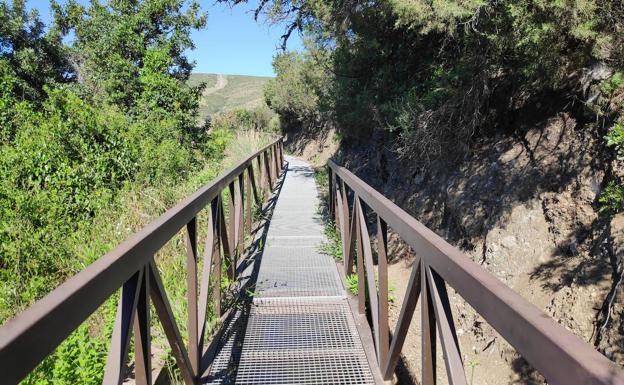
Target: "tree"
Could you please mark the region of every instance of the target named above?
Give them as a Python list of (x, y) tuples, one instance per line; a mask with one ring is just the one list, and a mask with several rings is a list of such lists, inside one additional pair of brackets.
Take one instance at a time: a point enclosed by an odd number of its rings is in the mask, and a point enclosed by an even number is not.
[(44, 97), (43, 86), (52, 84), (65, 83), (73, 80), (74, 74), (65, 54), (58, 31), (53, 28), (46, 31), (44, 25), (40, 20), (36, 10), (27, 13), (24, 0), (14, 0), (10, 4), (5, 1), (0, 1), (0, 65), (3, 76), (12, 77), (13, 81), (4, 83), (3, 92), (10, 92), (19, 99), (40, 100)]
[[(581, 74), (597, 62), (607, 63), (615, 72), (624, 68), (624, 35), (620, 32), (624, 25), (624, 6), (621, 1), (607, 0), (460, 0), (393, 0), (364, 2), (321, 0), (268, 0), (259, 2), (255, 16), (265, 15), (272, 22), (286, 22), (283, 44), (294, 31), (300, 31), (310, 41), (304, 65), (298, 60), (276, 62), (277, 66), (292, 65), (293, 71), (276, 68), (282, 94), (294, 94), (303, 89), (299, 83), (280, 82), (305, 67), (315, 67), (328, 73), (329, 90), (319, 100), (332, 111), (327, 116), (335, 120), (344, 137), (366, 137), (372, 129), (384, 129), (396, 136), (396, 150), (414, 161), (427, 161), (454, 154), (460, 160), (467, 145), (478, 136), (488, 135), (502, 127), (511, 106), (519, 106), (543, 92), (573, 93), (581, 87)], [(281, 110), (291, 114), (298, 109), (296, 97), (291, 106), (280, 106)], [(314, 52), (323, 51), (327, 60), (316, 61)], [(305, 119), (302, 115), (297, 118), (289, 117), (289, 121), (296, 122)], [(247, 0), (229, 0), (228, 3), (238, 4)]]
[[(176, 115), (183, 111), (195, 112), (199, 88), (191, 89), (183, 85), (189, 76), (193, 65), (183, 53), (194, 46), (189, 33), (194, 29), (204, 28), (207, 16), (201, 12), (198, 3), (178, 0), (116, 0), (103, 3), (97, 0), (91, 2), (90, 6), (84, 6), (72, 0), (64, 5), (53, 2), (56, 23), (63, 36), (73, 33), (70, 56), (80, 82), (87, 91), (121, 107), (128, 112), (144, 114), (146, 109), (156, 108)], [(190, 129), (191, 120), (187, 117), (177, 116), (183, 121), (182, 125)]]

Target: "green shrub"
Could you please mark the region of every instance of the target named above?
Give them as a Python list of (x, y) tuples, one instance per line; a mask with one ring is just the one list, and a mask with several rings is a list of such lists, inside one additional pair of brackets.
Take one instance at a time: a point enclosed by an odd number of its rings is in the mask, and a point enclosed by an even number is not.
[[(116, 298), (106, 302), (98, 312), (86, 322), (81, 325), (73, 332), (56, 348), (54, 352), (44, 359), (20, 384), (25, 385), (72, 385), (76, 384), (93, 385), (101, 384), (107, 357), (109, 341), (112, 334), (112, 326), (117, 302)], [(96, 328), (98, 324), (103, 325), (102, 331)]]
[(324, 231), (327, 241), (322, 243), (319, 247), (320, 252), (333, 257), (337, 261), (342, 261), (343, 259), (342, 243), (338, 232), (333, 222), (330, 224), (326, 224)]
[[(616, 181), (610, 181), (599, 197), (599, 202), (601, 205), (600, 211), (608, 213), (616, 213), (624, 210), (624, 186)], [(621, 122), (616, 122), (605, 137), (607, 145), (615, 148), (619, 157), (624, 156), (624, 124)], [(618, 88), (622, 85), (619, 85), (612, 89)]]
[(359, 292), (358, 283), (358, 275), (356, 274), (351, 274), (346, 277), (346, 279), (347, 289), (355, 296), (357, 296)]
[(599, 202), (601, 205), (601, 212), (614, 213), (620, 212), (624, 210), (624, 186), (620, 185), (613, 181), (612, 180), (602, 192), (599, 198)]
[(275, 78), (265, 88), (266, 103), (280, 115), (283, 130), (311, 131), (335, 128), (350, 142), (368, 138), (372, 130), (385, 129), (394, 134), (393, 146), (401, 156), (420, 166), (439, 160), (461, 160), (478, 137), (497, 133), (507, 135), (508, 119), (513, 112), (547, 93), (573, 93), (585, 88), (580, 75), (596, 63), (606, 63), (615, 74), (601, 86), (608, 95), (621, 87), (624, 62), (623, 8), (620, 1), (608, 0), (551, 1), (547, 0), (460, 1), (393, 0), (382, 2), (345, 4), (322, 0), (286, 1), (261, 1), (259, 12), (266, 11), (272, 21), (290, 21), (286, 28), (305, 30), (305, 50), (301, 52), (285, 52), (274, 59)]
[(64, 341), (51, 356), (47, 357), (21, 384), (26, 385), (70, 385), (79, 384), (92, 385), (101, 384), (107, 355), (107, 345), (102, 337), (91, 337), (86, 326), (81, 326)]
[(608, 146), (616, 147), (619, 152), (624, 148), (624, 123), (617, 122), (608, 133), (605, 138)]
[(618, 90), (624, 86), (624, 73), (620, 72), (615, 72), (610, 78), (605, 80), (600, 84), (600, 88), (603, 93), (609, 96), (611, 96), (614, 92)]
[[(42, 297), (68, 277), (83, 269), (140, 228), (217, 175), (232, 136), (231, 127), (209, 132), (196, 125), (200, 87), (189, 88), (185, 83), (192, 66), (183, 54), (193, 44), (189, 37), (192, 30), (203, 26), (205, 20), (196, 3), (182, 0), (92, 2), (85, 6), (73, 1), (52, 5), (56, 24), (47, 27), (34, 14), (26, 15), (24, 1), (14, 1), (11, 6), (0, 0), (0, 29), (2, 36), (0, 55), (0, 324)], [(116, 306), (115, 295), (71, 335), (23, 381), (27, 384), (101, 384)], [(185, 277), (183, 242), (177, 237), (159, 252), (157, 260), (176, 317), (184, 335), (185, 300), (184, 285), (177, 284)], [(72, 38), (64, 45), (62, 37), (70, 34)], [(159, 344), (161, 334), (155, 333), (155, 343)]]
[(218, 113), (211, 116), (210, 125), (210, 130), (229, 130), (242, 131), (247, 130), (258, 131), (279, 132), (279, 121), (276, 114), (266, 106), (264, 105), (253, 108), (238, 108), (228, 111)]

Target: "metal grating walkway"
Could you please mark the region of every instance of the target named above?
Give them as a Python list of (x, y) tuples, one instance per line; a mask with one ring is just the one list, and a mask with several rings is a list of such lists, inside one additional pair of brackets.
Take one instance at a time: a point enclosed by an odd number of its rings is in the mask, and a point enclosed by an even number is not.
[(271, 221), (251, 303), (239, 310), (227, 326), (221, 338), (215, 359), (203, 379), (207, 384), (375, 384), (335, 263), (331, 257), (320, 253), (319, 246), (324, 240), (322, 222), (317, 212), (318, 198), (312, 169), (302, 161), (287, 157), (288, 169)]

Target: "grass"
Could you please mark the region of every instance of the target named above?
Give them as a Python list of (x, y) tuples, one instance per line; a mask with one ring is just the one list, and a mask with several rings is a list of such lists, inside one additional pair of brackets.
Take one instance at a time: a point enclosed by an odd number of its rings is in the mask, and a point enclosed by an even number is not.
[(351, 274), (346, 277), (346, 279), (347, 289), (355, 296), (357, 296), (359, 292), (358, 289), (358, 278), (357, 274)]
[(251, 155), (270, 143), (274, 138), (269, 134), (261, 131), (246, 130), (242, 131), (237, 131), (235, 138), (228, 146), (225, 153), (226, 155), (224, 162), (226, 166), (230, 167)]
[(324, 167), (314, 169), (314, 178), (321, 196), (319, 208), (324, 222), (324, 231), (327, 241), (322, 243), (319, 247), (319, 251), (324, 254), (331, 256), (337, 261), (342, 261), (343, 257), (342, 242), (337, 228), (332, 218), (328, 218), (328, 185), (329, 185), (327, 169)]
[[(346, 280), (347, 288), (354, 296), (358, 296), (358, 274), (354, 273), (347, 276)], [(396, 303), (396, 297), (394, 294), (395, 288), (392, 284), (389, 284), (388, 291), (388, 303)], [(366, 298), (368, 301), (368, 287), (366, 287)], [(376, 274), (375, 281), (378, 288), (378, 279)]]
[[(342, 242), (337, 228), (333, 220), (326, 215), (323, 216), (325, 226), (324, 231), (327, 241), (322, 243), (319, 247), (319, 251), (324, 254), (331, 256), (337, 261), (343, 261), (343, 255)], [(328, 213), (328, 191), (329, 179), (326, 167), (314, 169), (314, 177), (321, 195), (321, 203), (319, 209), (322, 213)], [(347, 288), (354, 296), (358, 296), (358, 278), (357, 274), (351, 274), (346, 277), (346, 282)], [(393, 304), (396, 300), (396, 296), (394, 295), (395, 289), (394, 285), (389, 284), (388, 291), (388, 301)], [(375, 281), (378, 286), (377, 272), (375, 273)]]
[(342, 243), (341, 242), (340, 235), (337, 230), (333, 222), (330, 222), (325, 224), (324, 232), (328, 242), (323, 242), (319, 247), (319, 251), (324, 254), (331, 256), (337, 261), (342, 261), (343, 259)]
[(470, 385), (474, 385), (474, 376), (475, 368), (479, 365), (479, 361), (478, 361), (475, 359), (468, 362), (468, 366), (471, 368), (470, 381)]
[[(268, 77), (264, 77), (237, 75), (225, 75), (193, 73), (188, 81), (189, 85), (196, 85), (202, 82), (206, 82), (206, 90), (200, 102), (199, 116), (203, 121), (210, 115), (239, 107), (246, 108), (258, 107), (264, 103), (263, 87), (272, 78)], [(227, 82), (224, 88), (217, 90), (212, 90), (209, 88), (216, 87), (218, 76), (222, 76)]]

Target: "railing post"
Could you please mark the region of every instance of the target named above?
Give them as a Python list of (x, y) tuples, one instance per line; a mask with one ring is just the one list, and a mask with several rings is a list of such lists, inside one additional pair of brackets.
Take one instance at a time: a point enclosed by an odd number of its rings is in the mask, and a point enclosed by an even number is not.
[(188, 354), (184, 346), (181, 335), (176, 322), (159, 273), (157, 268), (152, 260), (149, 265), (150, 277), (150, 297), (167, 338), (178, 367), (186, 385), (196, 385), (196, 380)]
[(379, 363), (380, 367), (384, 367), (387, 363), (388, 359), (389, 343), (388, 307), (388, 282), (387, 259), (387, 223), (377, 214), (377, 224), (378, 270), (379, 292)]
[(283, 138), (280, 138), (279, 143), (279, 149), (280, 159), (280, 163), (283, 167), (284, 162), (283, 147), (284, 146), (283, 142)]
[(253, 164), (249, 164), (251, 165), (248, 168), (248, 174), (251, 186), (251, 190), (250, 190), (253, 195), (253, 199), (256, 204), (256, 205), (261, 206), (262, 202), (261, 202), (259, 194), (258, 187), (256, 183), (256, 176), (254, 170)]
[(123, 378), (123, 372), (125, 368), (133, 323), (136, 312), (136, 308), (140, 290), (139, 282), (142, 281), (143, 269), (136, 273), (127, 281), (123, 285), (116, 315), (115, 323), (111, 339), (103, 380), (103, 384), (108, 385), (119, 385)]
[(197, 381), (199, 374), (200, 353), (198, 351), (199, 340), (198, 333), (198, 317), (197, 294), (197, 221), (195, 216), (186, 226), (187, 272), (187, 296), (188, 314), (187, 325), (189, 352), (189, 357), (192, 366), (191, 368), (196, 380)]
[(427, 265), (422, 258), (420, 271), (421, 275), (421, 291), (422, 295), (421, 308), (421, 341), (422, 367), (421, 372), (423, 385), (432, 385), (436, 384), (436, 333), (435, 318), (432, 306), (430, 287), (426, 276)]
[(273, 188), (273, 176), (272, 176), (270, 163), (268, 158), (268, 154), (266, 151), (264, 154), (264, 164), (267, 177), (268, 185), (269, 189), (268, 194), (270, 194)]
[(387, 333), (385, 337), (380, 334), (380, 302), (379, 298), (382, 290), (379, 295), (375, 279), (375, 271), (370, 238), (369, 236), (364, 207), (359, 197), (356, 202), (358, 212), (359, 224), (359, 230), (358, 234), (360, 241), (360, 247), (357, 252), (362, 251), (362, 256), (363, 262), (362, 267), (358, 266), (358, 271), (363, 271), (361, 276), (366, 278), (366, 287), (368, 291), (368, 297), (373, 327), (373, 335), (375, 343), (378, 364), (381, 364), (381, 345), (380, 341), (382, 338), (387, 339)]
[(133, 328), (134, 332), (135, 362), (135, 381), (137, 385), (152, 385), (151, 362), (151, 331), (149, 297), (149, 273), (147, 266), (143, 268), (143, 277), (140, 283), (140, 288)]
[(257, 167), (258, 173), (259, 187), (262, 192), (262, 200), (264, 200), (264, 191), (266, 183), (265, 180), (263, 169), (263, 153), (260, 153), (257, 158)]
[(279, 175), (280, 175), (281, 171), (281, 164), (279, 161), (280, 158), (279, 153), (279, 144), (275, 144), (273, 147), (273, 159), (275, 164), (276, 176), (276, 180)]
[(335, 185), (335, 175), (332, 170), (328, 164), (327, 168), (328, 176), (328, 213), (329, 219), (334, 218), (335, 212), (335, 199), (334, 195)]
[(271, 145), (270, 152), (270, 164), (272, 172), (274, 184), (276, 182), (278, 174), (276, 157), (275, 156), (275, 147)]
[(357, 215), (355, 201), (357, 195), (353, 192), (353, 202), (352, 215), (349, 223), (349, 212), (348, 195), (345, 186), (347, 185), (343, 183), (343, 199), (345, 203), (343, 203), (343, 208), (345, 211), (345, 216), (346, 220), (344, 226), (346, 226), (346, 234), (348, 234), (346, 241), (345, 273), (350, 274), (352, 271), (355, 257), (356, 247), (355, 243), (357, 231)]
[(336, 230), (340, 233), (342, 254), (343, 258), (343, 262), (346, 269), (345, 252), (345, 241), (346, 239), (345, 228), (343, 224), (345, 220), (343, 216), (344, 214), (342, 196), (341, 198), (340, 187), (336, 184), (334, 188), (335, 191), (334, 196), (335, 202), (334, 219)]
[[(225, 228), (222, 198), (218, 195), (216, 206), (217, 207), (216, 216), (218, 222), (216, 226), (217, 232), (216, 238), (218, 239), (218, 244), (214, 247), (218, 247), (218, 251), (215, 255), (214, 266), (214, 270), (213, 274), (214, 278), (213, 292), (214, 312), (217, 318), (222, 315), (221, 308), (221, 286), (222, 256), (226, 259), (226, 253), (229, 253), (229, 246), (227, 242), (227, 236), (225, 233)], [(222, 248), (223, 254), (221, 251)]]
[[(213, 275), (213, 280), (217, 279), (216, 276), (221, 274), (212, 274), (214, 269), (213, 265), (215, 261), (219, 261), (219, 270), (220, 268), (220, 258), (218, 255), (220, 252), (218, 226), (218, 201), (219, 197), (212, 199), (210, 206), (210, 211), (208, 215), (207, 234), (204, 249), (204, 257), (201, 277), (198, 310), (199, 323), (198, 346), (198, 351), (203, 355), (203, 346), (207, 328), (206, 322), (208, 315), (208, 302), (210, 296), (214, 301), (214, 294), (210, 294), (210, 276)], [(201, 366), (201, 358), (200, 361), (200, 368), (199, 372), (202, 373), (205, 368)], [(216, 302), (214, 306), (216, 311), (217, 306)]]
[(353, 266), (353, 261), (350, 252), (353, 239), (351, 235), (352, 223), (352, 219), (349, 215), (349, 203), (347, 199), (346, 184), (341, 180), (340, 190), (341, 188), (342, 202), (342, 212), (343, 242), (343, 259), (344, 265), (345, 275), (351, 274)]
[(253, 170), (250, 166), (248, 169), (247, 167), (247, 172), (245, 180), (246, 187), (245, 200), (245, 226), (247, 233), (251, 235), (252, 227), (252, 196), (253, 192), (252, 191), (252, 186)]
[(355, 232), (350, 235), (355, 238), (357, 250), (357, 267), (356, 267), (358, 279), (358, 310), (360, 314), (365, 314), (365, 300), (366, 296), (365, 277), (364, 267), (363, 248), (363, 242), (361, 234), (360, 212), (359, 197), (355, 193), (353, 207), (355, 228)]
[[(340, 233), (342, 245), (343, 251), (344, 249), (344, 236), (342, 224), (343, 220), (342, 216), (343, 214), (342, 206), (342, 202), (340, 194), (340, 189), (337, 184), (334, 188), (334, 207), (333, 218), (336, 228), (336, 230)], [(344, 256), (344, 251), (343, 252), (343, 258)]]
[[(237, 259), (241, 258), (244, 250), (244, 207), (243, 207), (245, 199), (244, 197), (245, 193), (244, 186), (244, 169), (238, 177), (238, 188), (236, 218), (237, 216), (237, 233), (236, 231), (237, 239), (237, 248), (236, 246)], [(236, 264), (235, 267), (236, 270)]]
[(406, 296), (403, 302), (397, 323), (394, 331), (388, 356), (386, 363), (381, 365), (382, 376), (385, 381), (390, 380), (394, 371), (404, 344), (408, 331), (421, 291), (421, 264), (417, 259), (413, 265), (406, 291)]
[(427, 268), (427, 278), (436, 322), (440, 337), (448, 379), (450, 384), (457, 385), (467, 385), (464, 367), (454, 323), (446, 286), (441, 277), (430, 268)]
[(228, 230), (227, 230), (229, 250), (229, 258), (228, 262), (230, 265), (228, 272), (229, 278), (234, 279), (236, 271), (236, 249), (237, 233), (238, 221), (236, 215), (237, 211), (236, 202), (236, 191), (235, 182), (231, 182), (229, 186), (228, 215)]

